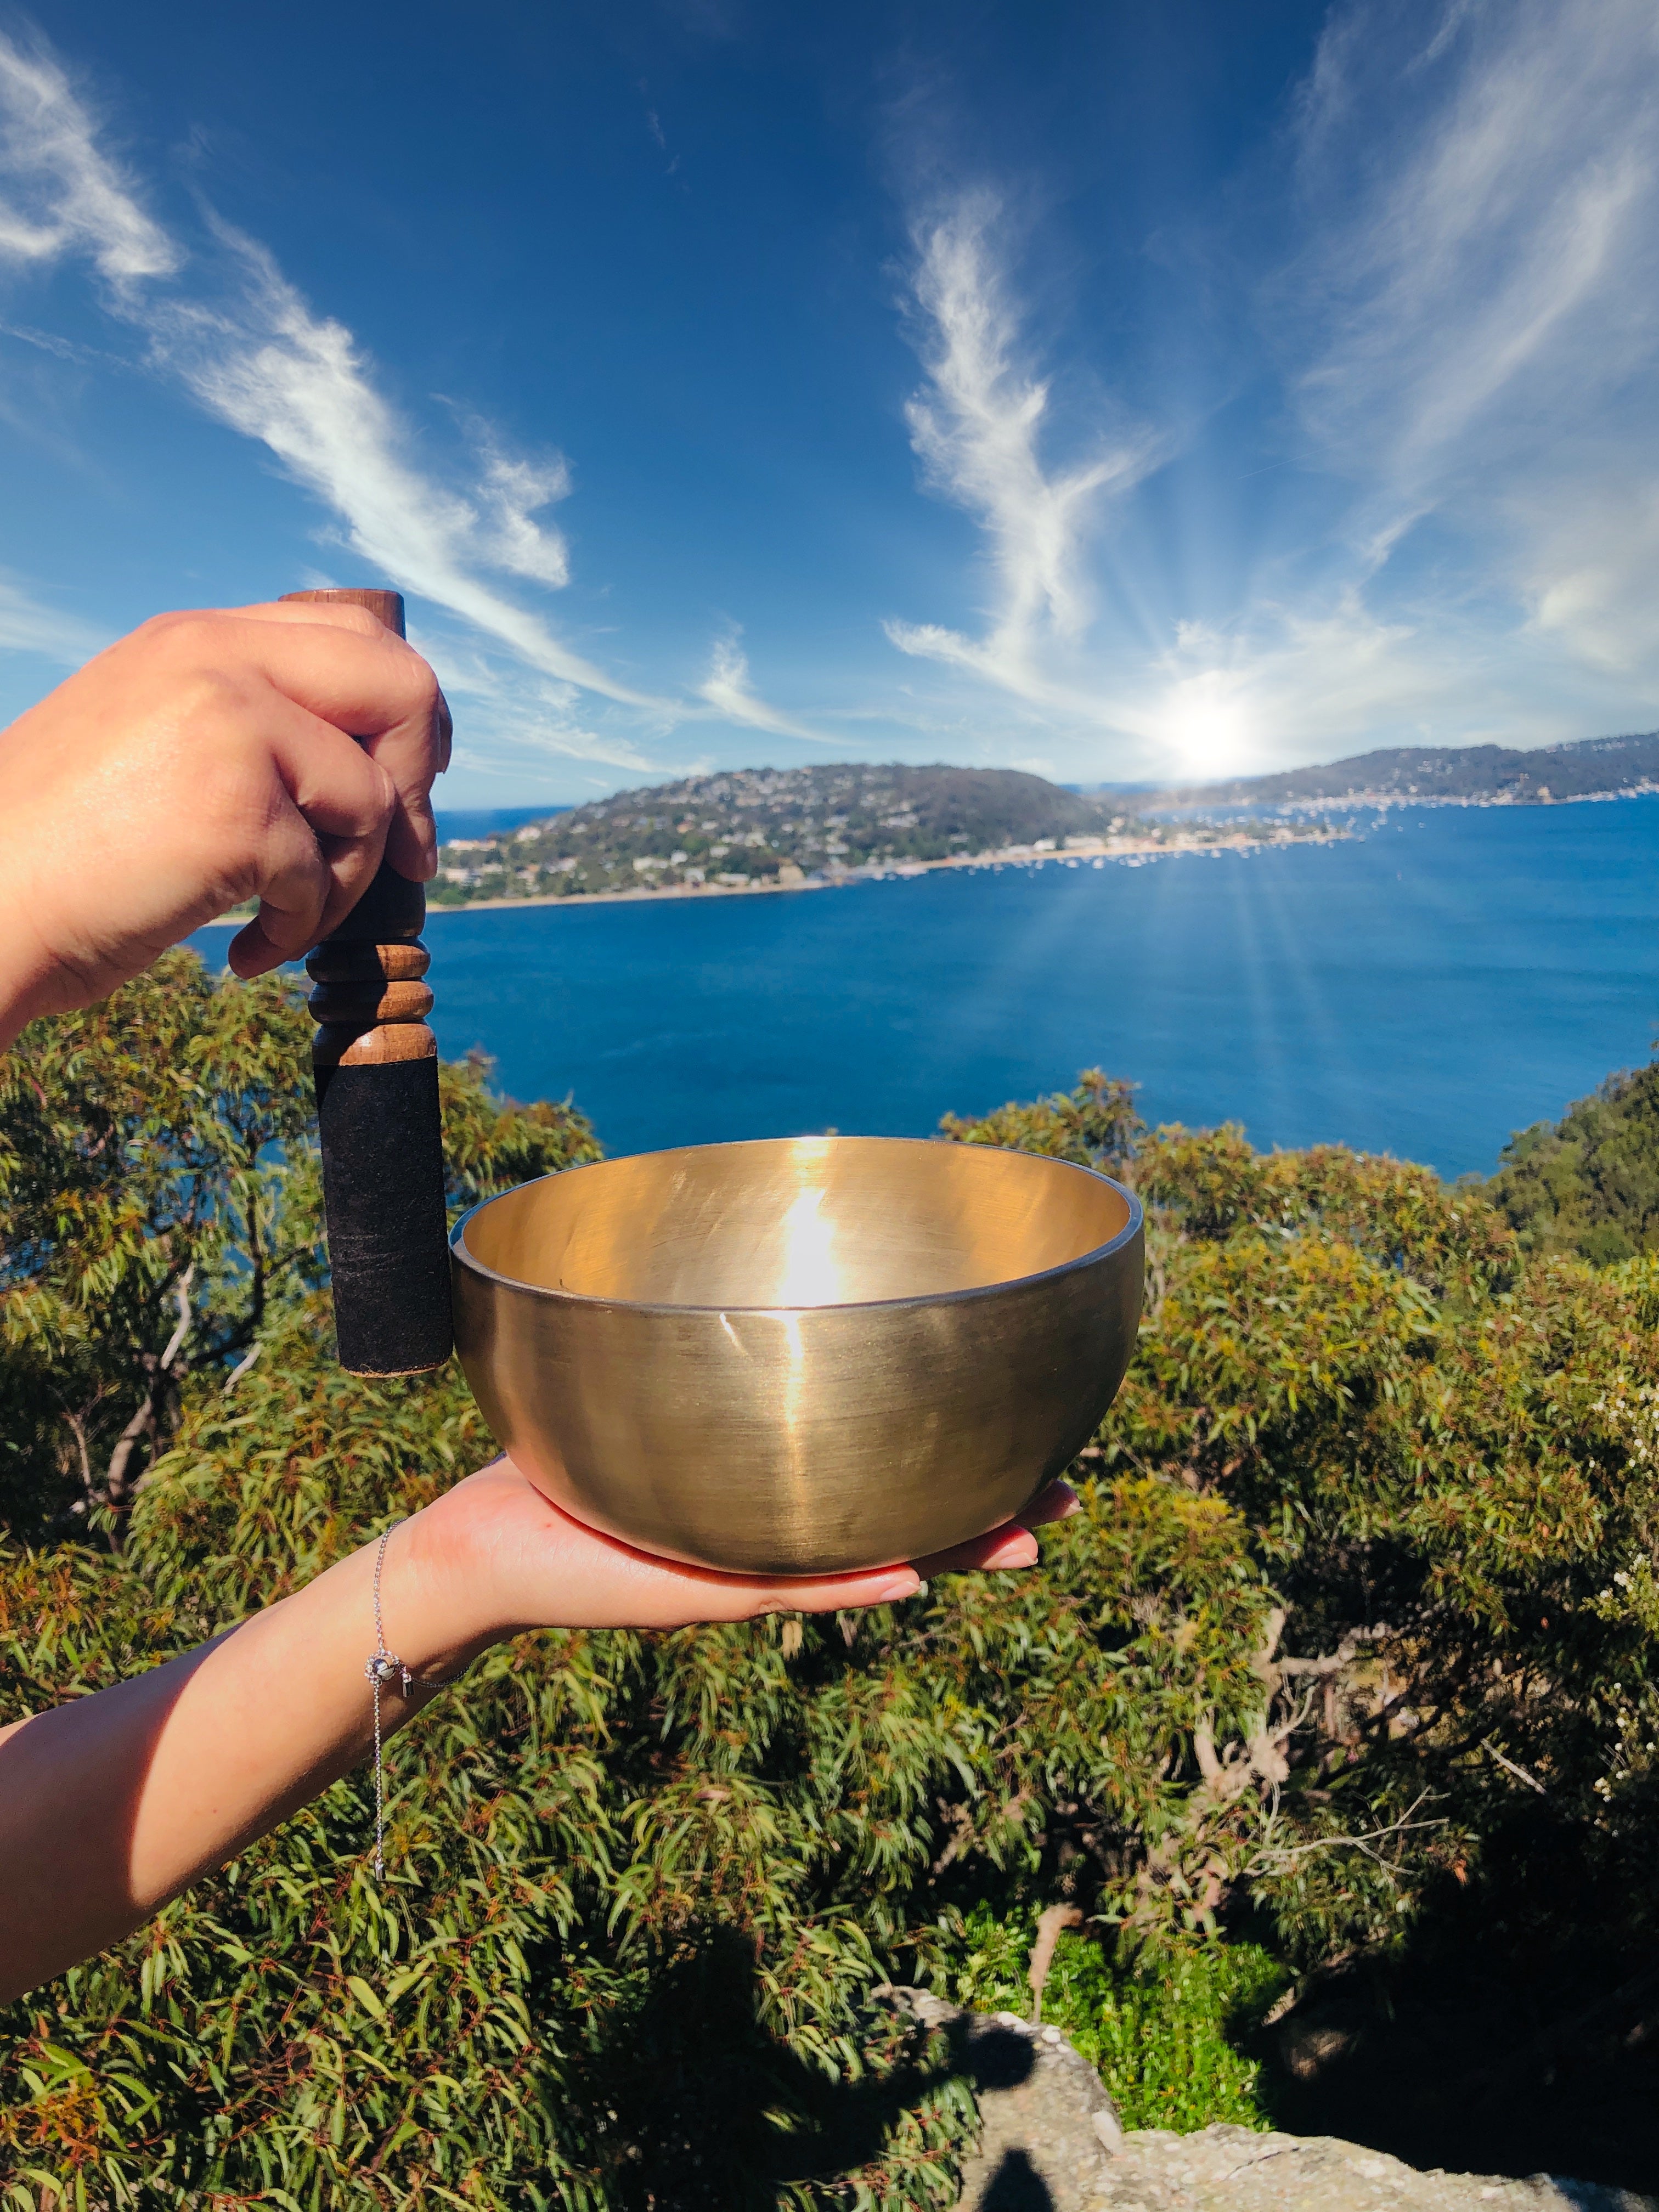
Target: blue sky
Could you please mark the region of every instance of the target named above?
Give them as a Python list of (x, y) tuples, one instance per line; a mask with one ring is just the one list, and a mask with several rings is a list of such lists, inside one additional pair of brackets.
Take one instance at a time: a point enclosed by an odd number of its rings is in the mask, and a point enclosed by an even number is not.
[(161, 607), (251, 599), (309, 582), (395, 581), (453, 698), (459, 734), (449, 806), (560, 800), (714, 765), (851, 757), (1023, 766), (1070, 781), (1231, 774), (1407, 742), (1538, 744), (1659, 723), (1659, 9), (1651, 0), (1161, 0), (1158, 6), (653, 0), (323, 7), (58, 0), (38, 15), (0, 9), (0, 719), (23, 708), (102, 641)]

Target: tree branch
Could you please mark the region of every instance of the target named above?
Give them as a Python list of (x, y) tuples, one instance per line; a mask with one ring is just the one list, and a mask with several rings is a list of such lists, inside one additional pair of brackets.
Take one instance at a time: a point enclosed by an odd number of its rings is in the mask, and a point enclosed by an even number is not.
[(165, 1375), (170, 1373), (174, 1361), (189, 1334), (193, 1317), (189, 1292), (194, 1273), (193, 1260), (186, 1267), (176, 1287), (179, 1316), (178, 1325), (161, 1358), (160, 1372)]
[(229, 1373), (222, 1389), (222, 1395), (228, 1395), (243, 1375), (251, 1369), (259, 1357), (263, 1347), (261, 1342), (256, 1341)]

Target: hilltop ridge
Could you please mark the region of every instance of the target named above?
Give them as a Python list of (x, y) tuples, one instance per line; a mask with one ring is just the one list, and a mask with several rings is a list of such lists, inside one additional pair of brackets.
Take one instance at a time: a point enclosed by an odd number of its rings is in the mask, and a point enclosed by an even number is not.
[[(1081, 853), (1121, 858), (1230, 842), (1261, 842), (1261, 835), (1205, 822), (1203, 809), (1258, 805), (1311, 807), (1370, 801), (1498, 805), (1547, 804), (1659, 789), (1659, 732), (1577, 740), (1526, 750), (1495, 745), (1384, 748), (1324, 764), (1255, 776), (1153, 790), (1068, 789), (1024, 770), (838, 762), (789, 769), (744, 768), (636, 788), (484, 836), (446, 840), (428, 898), (439, 908), (595, 896), (793, 888), (954, 862), (1027, 861)], [(1315, 835), (1311, 826), (1279, 823), (1273, 840)]]
[(1528, 804), (1623, 795), (1659, 787), (1659, 731), (1564, 742), (1527, 750), (1493, 744), (1381, 749), (1325, 764), (1240, 779), (1136, 793), (1140, 808), (1353, 800), (1375, 798)]
[(1013, 850), (1061, 851), (1070, 841), (1094, 845), (1131, 827), (1157, 841), (1170, 834), (1137, 821), (1110, 798), (1079, 794), (1024, 771), (838, 763), (786, 769), (736, 769), (628, 791), (488, 838), (451, 840), (443, 848), (433, 897), (440, 904), (469, 903), (485, 897), (614, 894), (626, 889), (744, 887), (829, 879), (861, 871)]
[(563, 899), (808, 888), (933, 867), (1105, 858), (1135, 860), (1161, 853), (1249, 846), (1332, 835), (1308, 825), (1274, 824), (1270, 833), (1245, 825), (1174, 824), (1129, 811), (1122, 794), (1079, 793), (1022, 770), (835, 763), (786, 769), (739, 769), (627, 792), (489, 836), (447, 840), (428, 898), (438, 907)]

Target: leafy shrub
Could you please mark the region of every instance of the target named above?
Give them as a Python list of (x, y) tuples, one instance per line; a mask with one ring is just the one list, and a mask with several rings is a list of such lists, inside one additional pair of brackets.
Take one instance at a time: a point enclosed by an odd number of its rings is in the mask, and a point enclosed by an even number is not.
[(1133, 1085), (1094, 1069), (1083, 1071), (1073, 1091), (1024, 1104), (1012, 1101), (977, 1121), (948, 1114), (941, 1119), (940, 1132), (950, 1139), (1036, 1152), (1115, 1173), (1124, 1170), (1144, 1129), (1133, 1103)]
[[(10, 2008), (0, 2057), (0, 2165), (14, 2204), (898, 2209), (948, 2204), (969, 2106), (939, 2048), (908, 2039), (871, 1993), (909, 1978), (988, 2001), (1018, 1990), (1019, 1949), (1040, 1911), (1073, 1905), (1091, 1932), (1063, 1940), (1048, 1996), (1099, 2061), (1131, 2118), (1189, 2124), (1291, 2110), (1305, 2086), (1282, 2035), (1362, 1976), (1370, 2025), (1339, 2039), (1358, 2081), (1388, 2081), (1350, 2124), (1377, 2137), (1416, 2127), (1431, 2155), (1465, 2124), (1379, 2063), (1388, 2020), (1474, 1988), (1513, 2049), (1516, 2087), (1462, 2100), (1491, 2137), (1514, 2115), (1556, 2128), (1532, 2161), (1641, 2179), (1649, 2154), (1628, 2130), (1558, 2159), (1572, 2125), (1528, 2054), (1551, 2034), (1627, 2086), (1649, 2064), (1638, 2026), (1655, 1928), (1645, 1839), (1658, 1802), (1659, 1262), (1532, 1258), (1480, 1194), (1335, 1148), (1257, 1155), (1237, 1130), (1145, 1132), (1126, 1085), (1087, 1074), (1071, 1096), (945, 1128), (1109, 1165), (1135, 1181), (1150, 1208), (1151, 1292), (1140, 1347), (1118, 1405), (1078, 1465), (1084, 1511), (1045, 1534), (1042, 1571), (942, 1579), (872, 1614), (658, 1635), (574, 1633), (520, 1639), (434, 1703), (394, 1743), (391, 1868), (382, 1889), (360, 1851), (370, 1822), (366, 1778), (339, 1784), (145, 1929)], [(269, 1601), (488, 1454), (477, 1411), (454, 1374), (372, 1385), (333, 1365), (319, 1282), (314, 1158), (289, 1113), (300, 1021), (282, 986), (210, 985), (184, 960), (75, 1024), (40, 1025), (0, 1090), (0, 1171), (12, 1224), (0, 1279), (4, 1404), (16, 1415), (0, 1552), (0, 1712), (81, 1694)], [(490, 1097), (477, 1066), (442, 1077), (454, 1201), (596, 1155), (570, 1106), (514, 1108)], [(193, 1082), (147, 1081), (138, 1041), (165, 1019)], [(1257, 2027), (1268, 1994), (1297, 2000), (1282, 2027)], [(1610, 1973), (1625, 1991), (1611, 2011), (1581, 2019)]]

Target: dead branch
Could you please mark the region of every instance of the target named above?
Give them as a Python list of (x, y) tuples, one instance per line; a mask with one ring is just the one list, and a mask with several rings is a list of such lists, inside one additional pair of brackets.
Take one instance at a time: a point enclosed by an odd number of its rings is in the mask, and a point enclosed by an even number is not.
[(1283, 1677), (1311, 1676), (1322, 1680), (1338, 1674), (1355, 1660), (1362, 1645), (1388, 1641), (1395, 1632), (1386, 1625), (1355, 1627), (1346, 1634), (1334, 1652), (1311, 1657), (1289, 1656), (1277, 1662), (1279, 1673)]
[(189, 1294), (194, 1271), (193, 1261), (185, 1270), (176, 1286), (179, 1322), (159, 1360), (150, 1354), (143, 1356), (149, 1380), (142, 1401), (118, 1437), (106, 1467), (104, 1488), (106, 1502), (118, 1516), (125, 1512), (138, 1484), (128, 1480), (128, 1469), (140, 1443), (155, 1438), (162, 1395), (192, 1325), (193, 1311)]
[(1540, 1796), (1547, 1798), (1549, 1793), (1546, 1786), (1525, 1769), (1510, 1759), (1495, 1747), (1489, 1739), (1482, 1739), (1480, 1747), (1505, 1770)]
[(95, 1501), (95, 1492), (92, 1472), (88, 1441), (83, 1419), (76, 1413), (65, 1412), (64, 1418), (75, 1438), (79, 1459), (84, 1504), (88, 1510)]
[(153, 1371), (145, 1395), (118, 1438), (106, 1467), (104, 1492), (109, 1505), (118, 1513), (124, 1510), (129, 1500), (128, 1468), (138, 1444), (153, 1434), (155, 1424), (156, 1401), (160, 1376)]
[(1196, 1799), (1213, 1809), (1226, 1807), (1257, 1782), (1276, 1790), (1290, 1777), (1290, 1765), (1283, 1747), (1305, 1722), (1312, 1701), (1310, 1694), (1290, 1717), (1273, 1727), (1264, 1723), (1242, 1749), (1231, 1750), (1224, 1759), (1218, 1754), (1214, 1740), (1212, 1715), (1203, 1714), (1193, 1730), (1193, 1750), (1204, 1782)]
[(1222, 1762), (1216, 1753), (1212, 1716), (1206, 1713), (1195, 1726), (1193, 1741), (1194, 1755), (1206, 1784), (1215, 1784), (1221, 1783), (1224, 1771)]
[(1085, 1917), (1079, 1906), (1070, 1904), (1056, 1904), (1046, 1908), (1038, 1917), (1036, 1935), (1028, 1967), (1028, 1980), (1032, 1991), (1031, 2020), (1035, 2022), (1041, 2021), (1042, 1993), (1052, 1964), (1058, 1937), (1064, 1929), (1081, 1925)]
[(1288, 1617), (1285, 1607), (1274, 1607), (1269, 1613), (1264, 1624), (1264, 1636), (1262, 1643), (1252, 1657), (1252, 1671), (1272, 1688), (1277, 1686), (1274, 1674), (1275, 1665), (1282, 1674), (1290, 1662), (1275, 1661), (1273, 1656)]
[(177, 1285), (179, 1319), (178, 1325), (160, 1359), (160, 1372), (168, 1374), (190, 1332), (193, 1316), (189, 1293), (194, 1273), (194, 1261), (186, 1267)]
[(1352, 1849), (1389, 1871), (1394, 1870), (1380, 1847), (1407, 1834), (1443, 1829), (1449, 1823), (1443, 1818), (1419, 1820), (1413, 1817), (1431, 1796), (1425, 1790), (1395, 1820), (1368, 1831), (1312, 1838), (1293, 1844), (1264, 1844), (1240, 1869), (1240, 1879), (1289, 1872), (1304, 1859), (1322, 1851)]
[(263, 1342), (257, 1341), (230, 1371), (222, 1389), (222, 1395), (228, 1395), (243, 1375), (250, 1370), (260, 1356)]
[(966, 1807), (960, 1804), (951, 1805), (943, 1800), (937, 1800), (941, 1822), (949, 1828), (950, 1833), (939, 1856), (933, 1862), (929, 1871), (936, 1881), (953, 1862), (975, 1832), (973, 1820)]

